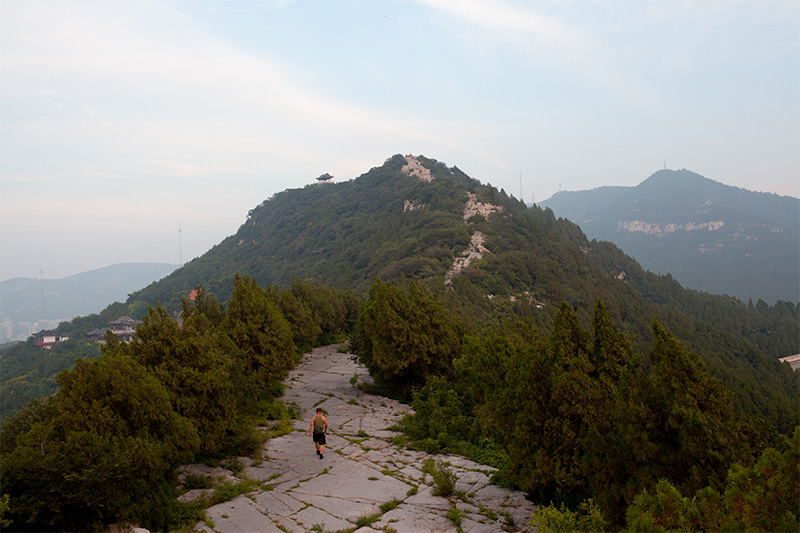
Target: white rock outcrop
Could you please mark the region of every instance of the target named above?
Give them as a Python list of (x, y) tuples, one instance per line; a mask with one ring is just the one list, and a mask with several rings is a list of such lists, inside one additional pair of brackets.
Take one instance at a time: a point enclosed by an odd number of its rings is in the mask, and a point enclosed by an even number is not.
[(411, 176), (415, 176), (422, 181), (431, 182), (433, 177), (429, 169), (423, 167), (417, 158), (410, 154), (409, 154), (404, 157), (408, 163), (401, 168), (401, 172)]

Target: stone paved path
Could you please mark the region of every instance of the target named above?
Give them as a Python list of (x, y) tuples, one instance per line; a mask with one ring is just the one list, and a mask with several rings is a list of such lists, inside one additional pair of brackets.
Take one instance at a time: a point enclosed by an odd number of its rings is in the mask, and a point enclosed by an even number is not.
[[(529, 524), (534, 507), (521, 493), (488, 484), (493, 469), (456, 456), (426, 454), (395, 446), (390, 439), (400, 434), (387, 429), (412, 410), (399, 402), (359, 391), (349, 381), (356, 374), (359, 380), (370, 380), (367, 371), (354, 362), (351, 355), (337, 352), (336, 345), (314, 349), (289, 376), (283, 401), (298, 403), (305, 419), (293, 421), (295, 432), (268, 441), (264, 446), (261, 463), (245, 457), (237, 458), (246, 466), (239, 476), (269, 483), (273, 490), (259, 490), (207, 509), (207, 522), (197, 523), (195, 530), (209, 533), (305, 531), (405, 532), (459, 532), (452, 518), (456, 508), (461, 517), (460, 530), (467, 533), (499, 531), (531, 531)], [(456, 489), (463, 498), (434, 496), (433, 477), (422, 472), (425, 460), (430, 458), (448, 463), (450, 470), (457, 475)], [(324, 408), (329, 426), (324, 458), (319, 460), (307, 431), (316, 406)], [(217, 474), (232, 476), (231, 472), (217, 468)]]

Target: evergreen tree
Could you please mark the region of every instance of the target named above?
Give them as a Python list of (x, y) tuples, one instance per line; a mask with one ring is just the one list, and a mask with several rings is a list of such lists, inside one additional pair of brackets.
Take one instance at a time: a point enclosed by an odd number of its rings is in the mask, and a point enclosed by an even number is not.
[(234, 281), (234, 288), (223, 323), (224, 330), (239, 349), (237, 367), (244, 386), (257, 396), (274, 382), (281, 379), (296, 362), (296, 355), (291, 326), (280, 310), (276, 302), (250, 278), (237, 275)]
[(652, 429), (658, 449), (653, 459), (670, 479), (679, 481), (681, 489), (697, 490), (711, 482), (712, 486), (718, 486), (724, 478), (727, 467), (735, 457), (737, 445), (736, 431), (739, 421), (734, 415), (733, 401), (730, 394), (720, 381), (708, 374), (702, 361), (693, 353), (682, 347), (675, 338), (655, 320), (652, 327), (656, 342), (650, 356), (653, 366), (647, 400), (653, 419)]
[[(205, 452), (216, 452), (223, 444), (223, 437), (237, 416), (231, 372), (233, 346), (223, 334), (199, 311), (199, 307), (190, 305), (185, 300), (181, 326), (159, 305), (150, 308), (141, 325), (137, 327), (136, 335), (130, 344), (108, 343), (105, 352), (110, 356), (117, 353), (129, 355), (152, 372), (170, 392), (173, 408), (193, 423), (201, 438), (201, 449)], [(201, 300), (201, 305), (207, 308), (207, 302)]]
[(406, 390), (413, 385), (422, 385), (428, 375), (452, 375), (452, 362), (460, 351), (463, 329), (460, 323), (437, 298), (412, 280), (407, 293), (378, 279), (370, 290), (370, 295), (361, 312), (358, 328), (359, 343), (358, 352), (359, 361), (369, 368), (374, 377), (383, 384), (390, 384), (398, 390)]
[[(191, 457), (199, 445), (199, 438), (192, 424), (173, 410), (169, 393), (159, 380), (143, 366), (126, 355), (100, 357), (90, 361), (79, 359), (72, 370), (63, 372), (59, 378), (60, 390), (55, 396), (22, 412), (15, 421), (3, 427), (1, 442), (3, 446), (0, 462), (4, 492), (10, 495), (9, 513), (15, 529), (38, 529), (83, 531), (101, 528), (104, 524), (120, 520), (137, 520), (145, 516), (145, 523), (166, 528), (172, 500), (162, 498), (161, 487), (171, 495), (167, 480), (175, 467)], [(151, 515), (140, 514), (141, 508), (149, 508)]]

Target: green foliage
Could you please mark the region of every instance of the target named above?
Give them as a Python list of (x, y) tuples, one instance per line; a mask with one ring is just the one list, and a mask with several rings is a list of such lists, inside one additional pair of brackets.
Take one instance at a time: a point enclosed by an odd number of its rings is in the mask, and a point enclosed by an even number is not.
[(424, 387), (413, 393), (413, 405), (415, 412), (414, 416), (404, 420), (403, 429), (411, 438), (425, 442), (428, 438), (432, 441), (422, 444), (423, 448), (433, 452), (451, 445), (464, 438), (469, 429), (471, 420), (462, 411), (462, 403), (459, 399), (457, 394), (445, 379), (438, 376), (429, 376)]
[(730, 394), (720, 381), (708, 375), (702, 362), (695, 354), (686, 350), (658, 323), (654, 321), (653, 330), (656, 341), (650, 356), (653, 366), (648, 401), (656, 423), (653, 428), (658, 449), (655, 459), (670, 471), (671, 479), (680, 479), (685, 488), (697, 490), (710, 481), (713, 486), (719, 484), (724, 476), (725, 468), (736, 458), (738, 420), (734, 413)]
[(183, 484), (183, 488), (187, 491), (198, 489), (207, 489), (212, 488), (214, 484), (214, 479), (206, 475), (188, 474), (184, 480)]
[(589, 532), (599, 532), (608, 530), (609, 524), (604, 518), (599, 507), (592, 498), (580, 503), (576, 511), (571, 511), (562, 503), (560, 507), (551, 506), (538, 508), (534, 513), (531, 525), (542, 533), (569, 533), (582, 531)]
[(393, 499), (380, 505), (380, 508), (383, 513), (385, 513), (397, 507), (401, 502), (397, 498), (393, 498)]
[[(0, 434), (0, 469), (4, 494), (8, 494), (8, 509), (3, 508), (2, 520), (13, 520), (13, 527), (25, 530), (93, 530), (118, 521), (136, 522), (152, 529), (170, 529), (170, 524), (197, 519), (197, 508), (175, 504), (175, 467), (198, 457), (213, 457), (252, 452), (266, 437), (253, 427), (274, 413), (281, 419), (275, 431), (291, 431), (291, 417), (297, 414), (297, 406), (271, 403), (282, 390), (279, 380), (296, 361), (292, 330), (271, 295), (247, 279), (239, 278), (227, 311), (201, 290), (193, 306), (184, 300), (180, 325), (160, 304), (149, 308), (131, 344), (121, 344), (116, 336), (108, 333), (103, 355), (91, 360), (78, 359), (73, 368), (60, 374), (58, 391), (44, 401), (34, 402), (4, 421)], [(255, 489), (253, 481), (215, 487), (215, 502)], [(353, 307), (340, 292), (319, 290), (332, 309)], [(341, 335), (348, 322), (327, 318), (322, 329), (332, 335)], [(317, 289), (307, 286), (308, 298)]]
[(3, 494), (0, 498), (0, 527), (7, 528), (11, 525), (12, 521), (9, 519), (5, 518), (8, 514), (10, 509), (9, 506), (10, 496), (7, 494)]
[(457, 480), (457, 476), (450, 470), (446, 464), (440, 461), (436, 462), (431, 458), (426, 460), (422, 471), (427, 474), (431, 475), (433, 479), (434, 485), (432, 492), (433, 495), (438, 496), (449, 497), (455, 493), (455, 484)]
[(665, 479), (660, 480), (653, 490), (644, 490), (636, 496), (627, 511), (627, 529), (631, 531), (796, 531), (798, 527), (798, 503), (800, 499), (800, 472), (798, 468), (798, 459), (800, 439), (800, 426), (795, 431), (792, 446), (782, 454), (773, 448), (765, 449), (754, 465), (747, 467), (735, 463), (729, 468), (722, 492), (710, 487), (705, 487), (695, 492), (694, 497), (684, 497), (674, 485)]
[(356, 522), (356, 527), (360, 528), (369, 526), (376, 521), (382, 516), (382, 513), (377, 513), (373, 514), (366, 514), (359, 517)]
[(223, 323), (223, 329), (240, 350), (241, 377), (248, 389), (252, 386), (262, 387), (270, 381), (282, 379), (295, 362), (294, 356), (295, 348), (291, 326), (267, 291), (261, 290), (252, 278), (237, 275), (234, 280), (234, 290)]
[(129, 355), (150, 370), (170, 392), (173, 408), (192, 423), (197, 430), (201, 440), (201, 450), (206, 453), (215, 453), (223, 447), (225, 436), (235, 422), (237, 409), (234, 394), (234, 384), (231, 380), (231, 368), (233, 364), (230, 353), (230, 343), (197, 308), (185, 304), (182, 328), (161, 306), (151, 307), (137, 330), (137, 335), (130, 344), (106, 343), (106, 356)]
[(67, 341), (56, 344), (50, 350), (41, 350), (33, 345), (33, 336), (27, 341), (10, 346), (0, 352), (0, 406), (0, 417), (5, 418), (15, 413), (31, 400), (48, 396), (57, 390), (57, 374), (71, 367), (77, 358), (91, 359), (101, 356), (100, 346), (79, 334)]
[(421, 385), (428, 375), (452, 375), (452, 361), (459, 351), (461, 344), (461, 326), (458, 320), (452, 316), (440, 300), (412, 280), (408, 292), (377, 279), (370, 292), (370, 297), (362, 309), (358, 325), (358, 335), (360, 342), (358, 349), (358, 358), (380, 383), (390, 384), (398, 390), (407, 390), (414, 385)]
[[(419, 448), (438, 452), (444, 445), (473, 455), (479, 438), (501, 444), (502, 452), (497, 455), (507, 481), (529, 492), (539, 501), (556, 501), (552, 512), (573, 520), (580, 502), (591, 495), (595, 506), (610, 524), (622, 524), (626, 509), (637, 493), (664, 477), (684, 490), (697, 490), (706, 485), (720, 487), (729, 464), (739, 461), (746, 465), (766, 445), (775, 441), (767, 428), (734, 412), (730, 394), (720, 382), (708, 374), (700, 358), (684, 348), (656, 321), (653, 325), (654, 348), (646, 360), (636, 353), (632, 338), (622, 333), (613, 323), (607, 307), (598, 301), (595, 306), (592, 334), (583, 329), (571, 306), (561, 304), (548, 339), (540, 339), (525, 320), (505, 323), (483, 337), (466, 336), (461, 356), (454, 363), (454, 382), (434, 375), (414, 395), (415, 414), (400, 424)], [(453, 436), (472, 442), (458, 442)]]
[[(305, 298), (303, 288), (295, 283), (323, 283), (364, 295), (377, 277), (403, 287), (411, 277), (438, 297), (471, 334), (480, 336), (490, 326), (523, 317), (540, 331), (549, 331), (562, 300), (570, 304), (584, 329), (591, 324), (594, 301), (604, 301), (615, 324), (633, 337), (637, 352), (647, 354), (654, 339), (650, 324), (655, 318), (704, 361), (710, 373), (734, 393), (737, 411), (766, 420), (784, 434), (799, 421), (795, 377), (774, 358), (793, 353), (800, 342), (800, 304), (790, 302), (745, 304), (731, 297), (720, 297), (683, 289), (674, 279), (645, 272), (639, 264), (609, 243), (588, 242), (576, 224), (556, 217), (550, 209), (529, 208), (502, 192), (471, 179), (461, 171), (424, 158), (419, 159), (437, 178), (428, 184), (400, 172), (406, 160), (399, 154), (353, 181), (283, 191), (253, 209), (238, 232), (163, 280), (131, 295), (128, 303), (110, 306), (96, 325), (74, 323), (79, 335), (125, 313), (140, 319), (149, 304), (160, 302), (172, 316), (181, 310), (181, 299), (200, 282), (223, 303), (230, 299), (237, 272), (252, 278), (267, 290), (293, 328), (292, 341), (302, 351), (316, 334), (318, 343), (329, 334), (310, 320), (315, 308), (329, 308)], [(489, 254), (473, 262), (454, 279), (449, 291), (441, 283), (453, 260), (465, 250), (474, 231), (482, 231)], [(0, 381), (22, 378), (17, 388), (53, 392), (54, 375), (8, 374), (4, 366)], [(475, 194), (478, 200), (503, 207), (503, 213), (473, 218), (465, 224), (462, 211), (468, 194)], [(357, 315), (352, 298), (345, 306), (349, 321)], [(215, 324), (215, 312), (202, 306), (201, 313)], [(404, 211), (407, 199), (419, 208)]]
[[(120, 519), (127, 520), (151, 516), (151, 523), (159, 523), (158, 516), (167, 517), (172, 504), (171, 489), (164, 481), (175, 466), (190, 458), (200, 445), (197, 433), (190, 422), (173, 411), (167, 390), (146, 368), (126, 356), (104, 357), (90, 361), (78, 360), (72, 371), (62, 374), (59, 380), (61, 388), (58, 394), (3, 429), (1, 466), (4, 488), (10, 495), (10, 515), (16, 524), (25, 527), (46, 527), (52, 529), (85, 530)], [(136, 516), (143, 509), (152, 514)]]
[(459, 531), (461, 530), (460, 525), (467, 514), (460, 510), (454, 505), (450, 507), (450, 508), (446, 514), (446, 518), (452, 521), (453, 523)]
[[(251, 426), (264, 421), (263, 407), (278, 393), (280, 380), (296, 361), (296, 352), (320, 342), (339, 342), (354, 326), (359, 309), (357, 296), (370, 291), (351, 345), (383, 389), (418, 403), (418, 414), (407, 424), (417, 446), (482, 454), (501, 465), (509, 480), (544, 502), (566, 503), (571, 512), (589, 495), (611, 523), (621, 525), (627, 507), (639, 493), (664, 478), (686, 494), (708, 486), (704, 506), (712, 506), (714, 492), (722, 496), (728, 467), (736, 461), (749, 470), (765, 447), (780, 447), (774, 427), (784, 434), (797, 423), (796, 376), (773, 358), (797, 346), (799, 306), (791, 303), (745, 305), (736, 300), (684, 290), (672, 277), (649, 274), (613, 245), (587, 241), (580, 228), (546, 210), (531, 208), (436, 161), (421, 159), (437, 179), (427, 184), (399, 172), (406, 159), (398, 155), (354, 181), (282, 192), (255, 208), (236, 234), (164, 280), (132, 295), (128, 303), (111, 305), (102, 314), (65, 325), (80, 334), (124, 314), (142, 318), (150, 304), (139, 342), (124, 347), (110, 336), (105, 358), (129, 358), (159, 383), (173, 413), (203, 437), (203, 454), (225, 453), (257, 445)], [(3, 415), (9, 400), (24, 402), (21, 391), (50, 394), (57, 390), (53, 372), (70, 367), (74, 352), (33, 353), (23, 346), (0, 353)], [(17, 436), (45, 429), (56, 404), (48, 402), (29, 406), (4, 422), (0, 437), (4, 455), (16, 452)], [(482, 231), (489, 253), (463, 270), (446, 289), (443, 277), (476, 231)], [(467, 193), (504, 208), (502, 214), (462, 219)], [(203, 284), (193, 306), (181, 300), (200, 280)], [(156, 513), (164, 491), (149, 500)], [(419, 208), (404, 211), (406, 199)], [(331, 283), (340, 289), (323, 288), (315, 283)], [(182, 327), (172, 318), (182, 310)], [(12, 502), (22, 495), (9, 491)]]

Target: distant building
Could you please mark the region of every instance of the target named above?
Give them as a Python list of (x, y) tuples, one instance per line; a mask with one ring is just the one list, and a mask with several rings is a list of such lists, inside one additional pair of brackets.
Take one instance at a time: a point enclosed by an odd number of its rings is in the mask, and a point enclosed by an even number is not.
[(105, 333), (109, 330), (119, 338), (121, 342), (129, 343), (135, 334), (135, 327), (143, 322), (135, 320), (128, 316), (122, 316), (115, 320), (108, 323), (109, 328), (103, 329), (99, 328), (91, 331), (86, 334), (87, 336), (96, 340), (99, 342), (104, 342)]
[(778, 359), (782, 362), (786, 362), (790, 364), (792, 370), (797, 371), (800, 367), (800, 354), (796, 354)]
[(52, 345), (58, 342), (62, 342), (68, 340), (69, 336), (65, 335), (61, 335), (49, 330), (42, 330), (36, 334), (36, 339), (33, 344), (40, 349), (50, 349)]
[(320, 183), (328, 182), (329, 181), (333, 179), (333, 176), (328, 173), (325, 173), (316, 178)]

